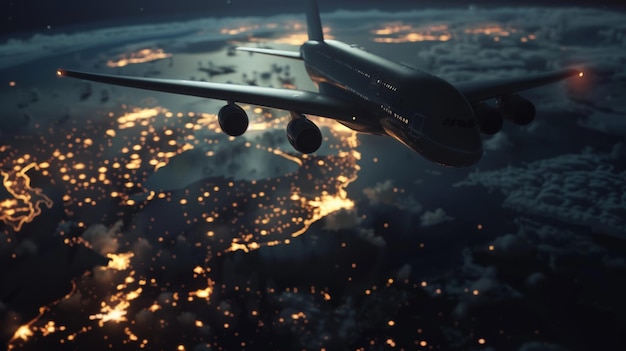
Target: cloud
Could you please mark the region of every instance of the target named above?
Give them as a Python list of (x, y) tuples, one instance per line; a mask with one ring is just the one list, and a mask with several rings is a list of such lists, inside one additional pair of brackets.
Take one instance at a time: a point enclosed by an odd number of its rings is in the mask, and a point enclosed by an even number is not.
[(325, 217), (325, 222), (324, 229), (332, 230), (336, 231), (344, 229), (349, 229), (353, 228), (357, 226), (361, 223), (361, 219), (358, 215), (355, 209), (341, 209), (338, 211), (336, 211), (330, 214)]
[(509, 148), (513, 145), (512, 144), (507, 134), (501, 131), (493, 136), (485, 139), (483, 145), (485, 150), (493, 151), (498, 150)]
[(494, 248), (493, 253), (505, 259), (517, 259), (528, 258), (532, 253), (532, 247), (528, 240), (519, 234), (504, 234), (506, 235), (496, 238), (493, 244)]
[(589, 116), (579, 119), (577, 123), (579, 126), (609, 134), (620, 136), (626, 135), (626, 123), (623, 122), (626, 117), (625, 114), (619, 113), (610, 113), (598, 111), (592, 111)]
[(466, 179), (454, 186), (469, 186), (480, 185), (492, 190), (497, 190), (505, 195), (503, 206), (519, 212), (559, 219), (565, 222), (588, 225), (598, 230), (626, 238), (626, 198), (622, 196), (626, 191), (626, 178), (620, 168), (623, 158), (620, 144), (616, 144), (612, 151), (607, 153), (595, 153), (587, 150), (580, 154), (572, 154), (536, 161), (521, 167), (509, 167), (494, 171), (484, 172), (472, 172)]
[(177, 316), (177, 320), (181, 325), (189, 327), (189, 326), (193, 326), (196, 320), (197, 319), (195, 314), (194, 313), (185, 311), (186, 312), (182, 312)]
[(448, 216), (442, 208), (438, 208), (433, 211), (428, 211), (424, 212), (420, 218), (420, 222), (422, 227), (426, 227), (431, 226), (445, 222), (455, 219), (449, 216)]
[(417, 213), (422, 210), (421, 204), (411, 196), (401, 196), (401, 190), (393, 185), (393, 181), (388, 179), (383, 182), (378, 182), (372, 187), (367, 187), (363, 189), (363, 193), (369, 201), (370, 205), (380, 205), (378, 204), (396, 206), (397, 208)]
[(363, 193), (369, 200), (371, 205), (383, 204), (387, 205), (391, 205), (395, 203), (397, 192), (397, 188), (394, 188), (393, 184), (391, 180), (387, 180), (381, 183), (376, 183), (376, 185), (372, 187), (367, 187), (363, 189)]
[(458, 317), (463, 318), (470, 316), (472, 311), (486, 303), (490, 303), (496, 300), (505, 300), (518, 298), (522, 296), (520, 292), (498, 278), (497, 270), (497, 266), (483, 266), (475, 262), (473, 251), (469, 247), (462, 250), (463, 263), (458, 268), (453, 270), (444, 277), (435, 282), (429, 283), (425, 289), (433, 296), (437, 296), (436, 290), (441, 289), (451, 300), (457, 302), (456, 306), (452, 309), (452, 313)]
[(15, 249), (15, 253), (17, 256), (26, 255), (33, 255), (37, 254), (38, 250), (38, 246), (34, 241), (29, 239), (24, 239)]
[(103, 255), (110, 253), (115, 253), (119, 248), (119, 244), (116, 237), (119, 233), (123, 224), (121, 220), (115, 223), (111, 228), (108, 228), (104, 225), (100, 224), (96, 224), (89, 227), (87, 229), (83, 235), (83, 239), (85, 239), (95, 251)]
[(396, 279), (400, 281), (406, 279), (408, 279), (410, 276), (412, 271), (412, 267), (409, 263), (405, 264), (396, 272)]
[(382, 247), (386, 246), (386, 243), (383, 237), (379, 236), (376, 236), (374, 230), (372, 229), (364, 229), (362, 228), (359, 232), (358, 236), (376, 246), (378, 247)]

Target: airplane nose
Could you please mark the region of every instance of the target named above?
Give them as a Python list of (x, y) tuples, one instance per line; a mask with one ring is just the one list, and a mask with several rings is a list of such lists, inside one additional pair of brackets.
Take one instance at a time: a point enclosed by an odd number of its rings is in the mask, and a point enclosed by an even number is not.
[(435, 162), (448, 166), (457, 167), (469, 166), (475, 163), (482, 157), (483, 151), (482, 140), (473, 110), (465, 98), (455, 89), (441, 89), (445, 96), (430, 104), (430, 114), (425, 118), (422, 133), (430, 139), (432, 150), (436, 159)]

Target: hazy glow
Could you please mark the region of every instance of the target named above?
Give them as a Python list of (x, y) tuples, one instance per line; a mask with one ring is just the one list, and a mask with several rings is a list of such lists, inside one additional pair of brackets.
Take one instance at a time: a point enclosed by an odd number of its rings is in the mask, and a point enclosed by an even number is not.
[(210, 298), (213, 292), (213, 288), (215, 284), (211, 279), (207, 279), (207, 287), (204, 289), (199, 289), (195, 291), (189, 292), (189, 296), (192, 298), (196, 298), (203, 299), (210, 302)]
[(468, 28), (463, 31), (467, 34), (482, 34), (491, 36), (495, 36), (502, 37), (509, 36), (513, 33), (517, 32), (517, 30), (513, 28), (505, 28), (498, 24), (489, 24), (483, 25), (478, 27)]
[(8, 350), (13, 350), (15, 347), (17, 342), (22, 341), (27, 341), (34, 336), (33, 330), (34, 330), (33, 326), (43, 315), (48, 309), (45, 307), (39, 307), (39, 314), (34, 318), (27, 323), (18, 327), (14, 334), (8, 343)]
[(128, 54), (121, 54), (118, 58), (107, 61), (107, 67), (122, 67), (126, 66), (130, 64), (137, 64), (159, 60), (171, 57), (173, 54), (166, 53), (161, 49), (151, 49), (147, 48)]
[(14, 334), (12, 340), (11, 338), (10, 343), (15, 341), (19, 339), (26, 341), (28, 340), (28, 338), (34, 335), (31, 329), (30, 330), (30, 325), (21, 325)]
[(125, 253), (115, 254), (110, 253), (106, 256), (110, 259), (107, 268), (117, 270), (127, 270), (130, 266), (130, 259), (134, 256), (134, 252), (129, 252)]
[(372, 33), (377, 36), (373, 39), (375, 42), (388, 43), (402, 43), (411, 42), (434, 41), (447, 41), (451, 39), (452, 35), (448, 29), (448, 25), (435, 25), (425, 28), (414, 27), (410, 25), (399, 23), (390, 23), (379, 29), (373, 30)]
[(236, 28), (225, 28), (221, 29), (220, 33), (222, 34), (231, 35), (235, 35), (255, 30), (260, 28), (260, 25), (253, 25), (249, 26), (243, 26)]
[(99, 327), (101, 327), (107, 322), (114, 322), (118, 323), (127, 321), (126, 315), (127, 313), (127, 309), (130, 305), (130, 304), (127, 300), (120, 301), (112, 307), (104, 303), (100, 313), (94, 315), (90, 315), (89, 318), (91, 320), (98, 320)]
[(150, 120), (158, 115), (163, 113), (167, 113), (166, 109), (158, 107), (154, 108), (146, 108), (142, 109), (136, 108), (131, 112), (125, 114), (117, 119), (119, 125), (119, 129), (125, 129), (134, 127), (136, 124), (140, 124), (145, 120)]

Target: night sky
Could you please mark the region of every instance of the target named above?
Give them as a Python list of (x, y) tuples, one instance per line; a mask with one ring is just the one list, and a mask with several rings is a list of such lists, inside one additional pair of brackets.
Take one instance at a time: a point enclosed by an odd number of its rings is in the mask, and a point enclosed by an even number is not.
[[(58, 0), (46, 1), (26, 0), (22, 1), (9, 0), (0, 5), (0, 41), (6, 32), (37, 31), (48, 30), (48, 26), (54, 27), (80, 24), (91, 25), (95, 22), (104, 22), (124, 20), (132, 18), (137, 21), (155, 21), (170, 18), (175, 14), (191, 15), (198, 17), (266, 15), (301, 12), (300, 2), (287, 0), (269, 0), (265, 1), (247, 0), (194, 0), (160, 1), (136, 0), (122, 1), (118, 0), (89, 2), (78, 0)], [(437, 1), (391, 0), (386, 1), (374, 0), (354, 1), (344, 0), (322, 2), (321, 7), (325, 12), (340, 9), (362, 9), (373, 8), (392, 11), (406, 7), (427, 7), (483, 5), (487, 6), (522, 5), (549, 6), (551, 2), (542, 0), (512, 1), (485, 0), (469, 1), (447, 0)], [(624, 6), (622, 1), (614, 0), (588, 1), (577, 0), (566, 2), (570, 6), (592, 6), (596, 7), (607, 6), (614, 8)]]

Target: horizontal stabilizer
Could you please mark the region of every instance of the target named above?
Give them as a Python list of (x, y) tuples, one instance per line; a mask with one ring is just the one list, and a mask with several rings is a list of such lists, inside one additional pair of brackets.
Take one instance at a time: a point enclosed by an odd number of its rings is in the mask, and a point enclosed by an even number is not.
[(270, 55), (288, 58), (303, 60), (299, 52), (288, 51), (284, 50), (279, 50), (259, 48), (243, 47), (237, 47), (236, 50), (241, 51), (245, 51), (253, 53), (265, 54)]

